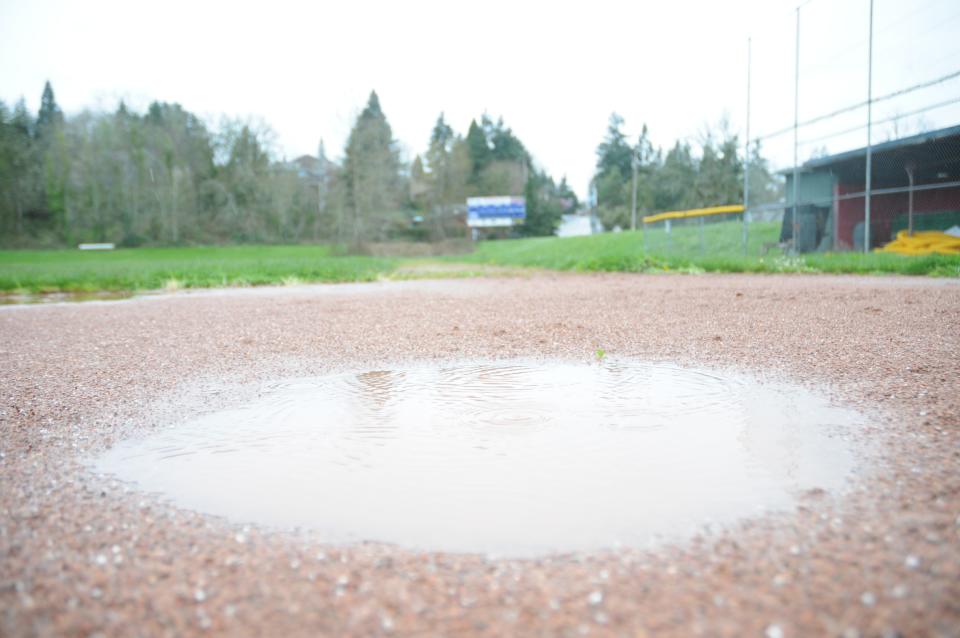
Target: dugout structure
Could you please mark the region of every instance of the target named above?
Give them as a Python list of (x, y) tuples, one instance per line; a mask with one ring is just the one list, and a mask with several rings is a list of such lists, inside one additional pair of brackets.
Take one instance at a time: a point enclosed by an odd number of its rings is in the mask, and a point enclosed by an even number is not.
[[(870, 248), (880, 247), (895, 239), (899, 231), (943, 231), (960, 224), (960, 125), (872, 145), (872, 167)], [(803, 164), (797, 174), (796, 222), (794, 224), (793, 171), (783, 171), (787, 182), (781, 241), (791, 241), (796, 227), (796, 249), (800, 252), (835, 250), (864, 250), (866, 177), (866, 147), (814, 159)]]

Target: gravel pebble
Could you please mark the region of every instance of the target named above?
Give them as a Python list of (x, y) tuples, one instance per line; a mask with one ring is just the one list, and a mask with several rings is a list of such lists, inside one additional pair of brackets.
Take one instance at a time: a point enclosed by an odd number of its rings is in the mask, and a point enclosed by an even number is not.
[[(517, 278), (426, 281), (179, 293), (135, 300), (0, 309), (0, 636), (145, 634), (396, 635), (767, 635), (955, 635), (960, 623), (960, 517), (960, 374), (960, 288), (954, 280), (816, 276), (681, 276), (541, 274)], [(599, 348), (614, 356), (742, 371), (808, 386), (869, 416), (869, 424), (854, 442), (865, 459), (848, 492), (801, 495), (795, 510), (758, 515), (735, 526), (711, 526), (690, 542), (527, 560), (410, 551), (373, 543), (333, 547), (311, 530), (267, 530), (182, 510), (88, 470), (87, 459), (125, 437), (139, 436), (252, 398), (278, 380), (421, 361), (544, 356), (589, 362)]]

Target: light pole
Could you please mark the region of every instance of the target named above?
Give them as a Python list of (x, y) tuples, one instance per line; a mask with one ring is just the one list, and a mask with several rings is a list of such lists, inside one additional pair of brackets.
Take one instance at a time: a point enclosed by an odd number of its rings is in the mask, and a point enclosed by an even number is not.
[(796, 9), (795, 61), (795, 72), (793, 148), (792, 195), (793, 200), (791, 226), (792, 253), (796, 254), (799, 248), (798, 237), (797, 209), (798, 205), (798, 191), (799, 169), (798, 164), (799, 92), (799, 65), (800, 43), (800, 5)]
[(631, 230), (635, 231), (637, 228), (637, 179), (638, 163), (636, 154), (636, 150), (634, 150), (631, 156), (632, 180), (631, 218)]
[(867, 124), (867, 133), (865, 191), (865, 206), (864, 211), (865, 215), (864, 228), (864, 252), (869, 254), (871, 239), (871, 201), (872, 179), (872, 61), (873, 39), (873, 0), (870, 0), (869, 7), (868, 69)]
[(750, 112), (751, 72), (751, 53), (752, 45), (751, 38), (748, 37), (747, 60), (747, 83), (746, 116), (743, 188), (743, 227), (742, 238), (744, 255), (748, 254), (749, 222), (749, 177)]

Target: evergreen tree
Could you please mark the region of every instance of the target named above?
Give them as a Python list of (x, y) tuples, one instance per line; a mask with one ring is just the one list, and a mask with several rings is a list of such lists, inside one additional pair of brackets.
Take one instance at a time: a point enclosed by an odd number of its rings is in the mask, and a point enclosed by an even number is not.
[(524, 195), (526, 206), (526, 218), (523, 224), (516, 229), (521, 236), (546, 236), (553, 235), (559, 225), (563, 213), (564, 207), (553, 180), (543, 172), (532, 170), (524, 188)]
[(524, 192), (526, 183), (532, 164), (530, 156), (523, 144), (504, 123), (501, 117), (496, 122), (484, 113), (479, 126), (472, 120), (466, 141), (472, 172), (470, 184), (472, 194), (482, 196), (511, 195), (519, 196)]
[(631, 173), (631, 162), (632, 150), (625, 135), (621, 129), (624, 123), (623, 118), (614, 112), (610, 117), (606, 136), (597, 149), (597, 173), (603, 175), (616, 171), (621, 178), (626, 179)]
[(492, 159), (496, 161), (508, 161), (530, 165), (530, 156), (522, 143), (505, 124), (501, 116), (495, 123), (485, 114), (482, 118), (482, 127), (490, 148)]
[(727, 121), (722, 119), (716, 131), (708, 130), (702, 134), (702, 152), (695, 187), (698, 199), (697, 205), (706, 207), (742, 202), (742, 192), (743, 164), (738, 155), (739, 144), (737, 136), (730, 132)]
[(597, 171), (592, 182), (596, 189), (598, 202), (598, 214), (605, 227), (610, 228), (619, 227), (629, 227), (630, 219), (630, 191), (632, 175), (632, 168), (631, 164), (634, 151), (628, 142), (622, 128), (625, 120), (614, 112), (610, 117), (606, 136), (597, 148)]
[[(176, 104), (154, 102), (143, 117), (121, 102), (112, 114), (86, 111), (64, 119), (50, 89), (45, 95), (39, 116), (47, 125), (39, 126), (22, 101), (14, 108), (0, 107), (0, 243), (6, 246), (74, 245), (77, 241), (110, 241), (123, 245), (237, 241), (297, 241), (308, 228), (314, 240), (333, 238), (334, 216), (343, 212), (342, 179), (337, 190), (321, 202), (318, 186), (285, 163), (272, 160), (269, 129), (226, 120), (215, 134), (198, 118)], [(331, 186), (337, 180), (331, 169)]]
[(37, 134), (41, 138), (48, 134), (54, 129), (63, 125), (64, 119), (63, 113), (57, 104), (51, 84), (48, 80), (44, 87), (41, 98), (41, 105), (38, 113), (37, 122)]
[(492, 161), (492, 153), (484, 130), (477, 124), (476, 120), (471, 120), (466, 138), (466, 143), (472, 166), (472, 172), (473, 180), (476, 182), (480, 174)]
[(385, 237), (388, 219), (397, 212), (401, 203), (401, 181), (399, 153), (392, 135), (392, 131), (382, 111), (377, 93), (372, 91), (367, 104), (358, 118), (349, 136), (345, 152), (344, 167), (347, 203), (350, 214), (350, 237), (353, 244), (357, 245), (364, 241)]
[(756, 141), (751, 147), (749, 154), (749, 169), (750, 173), (749, 184), (750, 194), (749, 203), (751, 207), (783, 200), (783, 194), (784, 183), (771, 173), (768, 160), (762, 156), (760, 142)]
[(32, 136), (34, 125), (32, 118), (21, 98), (10, 113), (0, 101), (0, 208), (0, 237), (22, 239), (25, 232), (26, 215), (38, 199), (38, 154)]
[(431, 204), (432, 185), (430, 182), (430, 178), (425, 169), (420, 155), (416, 155), (411, 165), (410, 174), (410, 198), (414, 206), (422, 210), (428, 208)]
[(454, 131), (445, 121), (443, 112), (441, 112), (431, 133), (430, 146), (431, 149), (439, 149), (445, 152), (449, 152), (451, 145), (455, 138)]
[(697, 203), (696, 195), (692, 187), (695, 182), (697, 173), (697, 167), (692, 156), (690, 145), (677, 141), (666, 155), (657, 175), (654, 191), (654, 206), (656, 211), (682, 210), (694, 207)]
[(42, 199), (35, 204), (35, 211), (38, 216), (49, 217), (62, 234), (66, 234), (66, 182), (69, 169), (69, 153), (66, 147), (64, 136), (64, 116), (56, 101), (51, 84), (48, 80), (44, 86), (35, 126), (35, 134), (38, 141), (37, 155), (42, 167)]
[(445, 120), (441, 112), (432, 131), (426, 157), (426, 169), (422, 164), (418, 167), (419, 156), (415, 161), (413, 169), (422, 175), (418, 189), (421, 196), (420, 202), (427, 210), (431, 237), (441, 239), (447, 236), (447, 227), (452, 217), (455, 205), (463, 203), (467, 195), (467, 186), (472, 174), (471, 160), (467, 143), (455, 133)]
[(564, 211), (576, 211), (579, 207), (579, 202), (576, 194), (570, 187), (565, 176), (563, 176), (557, 188), (557, 195), (560, 199), (563, 206)]

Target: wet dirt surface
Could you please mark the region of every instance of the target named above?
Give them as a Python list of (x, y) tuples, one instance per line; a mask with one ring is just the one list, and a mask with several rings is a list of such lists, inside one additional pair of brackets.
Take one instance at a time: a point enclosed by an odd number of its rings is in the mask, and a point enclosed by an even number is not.
[[(960, 624), (960, 286), (905, 278), (573, 275), (546, 275), (533, 278), (423, 282), (424, 286), (376, 284), (376, 295), (333, 286), (321, 293), (266, 290), (251, 294), (186, 295), (93, 304), (22, 307), (0, 311), (0, 354), (3, 358), (0, 453), (0, 634), (9, 635), (353, 634), (500, 635), (957, 635)], [(618, 359), (667, 362), (800, 385), (864, 414), (867, 422), (850, 439), (871, 461), (844, 490), (807, 489), (787, 512), (762, 515), (648, 550), (631, 548), (497, 561), (481, 555), (410, 550), (387, 544), (338, 545), (323, 542), (316, 530), (273, 531), (191, 512), (87, 470), (84, 461), (131, 437), (142, 437), (268, 396), (274, 381), (463, 360), (553, 359), (588, 364), (599, 347)]]
[(121, 300), (133, 298), (134, 293), (129, 291), (103, 291), (101, 292), (63, 292), (30, 294), (0, 293), (0, 306), (15, 305), (50, 304)]
[(117, 444), (91, 464), (93, 470), (125, 482), (136, 490), (159, 493), (181, 508), (223, 516), (236, 523), (258, 523), (272, 528), (309, 527), (327, 542), (389, 542), (413, 550), (475, 553), (514, 558), (621, 548), (642, 548), (691, 536), (704, 527), (795, 506), (797, 496), (807, 489), (839, 491), (853, 469), (854, 454), (846, 442), (861, 419), (800, 388), (763, 386), (750, 379), (720, 376), (700, 370), (608, 358), (592, 363), (516, 360), (435, 365), (359, 372), (276, 383), (257, 401)]

